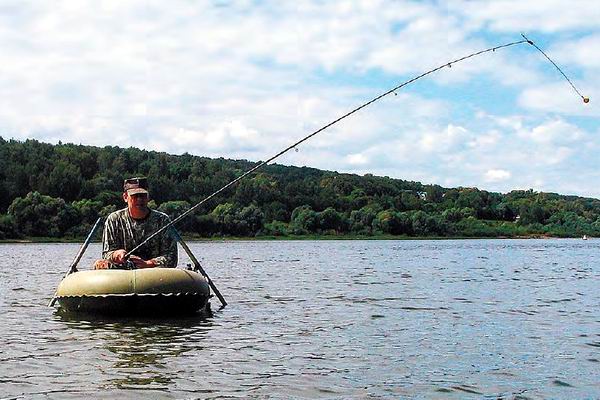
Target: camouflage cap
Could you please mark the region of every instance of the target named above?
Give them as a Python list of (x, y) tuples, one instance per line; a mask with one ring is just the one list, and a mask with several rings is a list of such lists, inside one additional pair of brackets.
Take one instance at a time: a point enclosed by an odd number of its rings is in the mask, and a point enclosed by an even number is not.
[(123, 189), (129, 195), (139, 194), (144, 193), (148, 194), (148, 187), (147, 178), (143, 177), (137, 177), (133, 178), (125, 179)]

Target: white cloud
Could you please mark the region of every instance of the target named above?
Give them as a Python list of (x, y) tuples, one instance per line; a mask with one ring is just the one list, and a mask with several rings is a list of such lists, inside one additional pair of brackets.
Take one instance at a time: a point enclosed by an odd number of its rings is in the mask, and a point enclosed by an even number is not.
[(498, 130), (494, 130), (494, 131), (474, 137), (474, 138), (467, 142), (467, 146), (472, 148), (487, 149), (495, 149), (498, 144), (502, 139), (502, 134)]
[(223, 122), (210, 127), (205, 131), (199, 131), (190, 129), (180, 128), (173, 130), (169, 130), (165, 132), (165, 141), (168, 140), (180, 148), (186, 148), (192, 145), (197, 148), (203, 148), (210, 153), (215, 153), (224, 149), (230, 149), (234, 151), (241, 149), (251, 149), (256, 147), (256, 139), (259, 137), (257, 131), (247, 127), (241, 121), (235, 120)]
[[(490, 53), (442, 70), (386, 98), (328, 129), (277, 161), (362, 173), (368, 172), (449, 185), (479, 186), (500, 190), (542, 182), (555, 188), (596, 194), (574, 176), (575, 162), (595, 164), (593, 149), (600, 148), (596, 119), (600, 112), (595, 102), (600, 90), (598, 48), (598, 7), (592, 2), (547, 1), (542, 3), (510, 1), (474, 2), (469, 1), (423, 2), (382, 0), (347, 2), (171, 2), (168, 6), (157, 0), (91, 2), (62, 0), (50, 3), (6, 1), (0, 6), (0, 47), (4, 51), (0, 71), (0, 135), (24, 139), (30, 137), (53, 142), (60, 140), (95, 145), (134, 146), (169, 152), (263, 160), (365, 101), (417, 74), (450, 60), (490, 46), (519, 39), (520, 30), (530, 31), (593, 101), (585, 107), (554, 68), (533, 49), (525, 45)], [(499, 166), (513, 173), (501, 180), (497, 171)], [(597, 179), (588, 167), (587, 182)], [(556, 167), (564, 176), (553, 174)]]
[(448, 5), (449, 9), (455, 12), (460, 13), (467, 19), (482, 26), (487, 24), (492, 31), (509, 32), (536, 32), (540, 31), (546, 33), (578, 29), (593, 29), (598, 28), (598, 20), (600, 20), (600, 9), (595, 1), (581, 0), (551, 0), (537, 1), (499, 0), (483, 2), (478, 2), (466, 0), (449, 0)]
[(591, 103), (585, 104), (570, 87), (567, 82), (559, 82), (525, 88), (519, 98), (518, 102), (520, 106), (527, 109), (565, 114), (565, 115), (595, 117), (600, 116), (600, 109), (594, 106), (595, 94), (600, 92), (592, 87), (591, 93), (589, 92), (590, 87), (585, 85), (581, 85), (576, 81), (576, 85), (580, 87), (586, 87), (586, 93), (591, 99)]
[(578, 127), (568, 123), (563, 120), (551, 120), (529, 130), (520, 130), (520, 136), (525, 139), (528, 139), (541, 144), (553, 144), (570, 143), (580, 141), (583, 139), (584, 135)]
[(462, 127), (449, 124), (444, 130), (424, 132), (420, 135), (419, 146), (424, 152), (448, 152), (465, 143), (465, 139), (469, 136), (468, 130)]
[(596, 51), (589, 51), (592, 49), (596, 49), (600, 48), (600, 33), (594, 33), (596, 34), (587, 35), (577, 40), (563, 41), (552, 47), (559, 58), (588, 68), (600, 68), (600, 54)]
[(369, 160), (369, 158), (363, 154), (351, 154), (347, 156), (347, 161), (349, 164), (359, 166), (368, 164)]
[(485, 182), (493, 182), (504, 181), (508, 180), (511, 176), (511, 172), (501, 169), (491, 169), (486, 172), (484, 178)]

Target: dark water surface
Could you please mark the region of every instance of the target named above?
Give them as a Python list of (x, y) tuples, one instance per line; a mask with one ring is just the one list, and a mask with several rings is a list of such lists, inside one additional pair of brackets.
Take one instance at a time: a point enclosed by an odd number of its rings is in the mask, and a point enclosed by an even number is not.
[[(78, 244), (0, 244), (0, 399), (140, 399), (252, 398), (259, 399), (313, 398), (317, 399), (478, 398), (600, 398), (600, 240), (464, 240), (460, 241), (316, 241), (198, 242), (190, 244), (230, 304), (209, 319), (193, 318), (174, 320), (75, 319), (62, 316), (46, 305), (78, 249)], [(100, 247), (95, 243), (87, 252), (81, 265), (90, 265)], [(218, 300), (212, 299), (213, 310), (218, 308)], [(181, 266), (188, 260), (181, 255)]]

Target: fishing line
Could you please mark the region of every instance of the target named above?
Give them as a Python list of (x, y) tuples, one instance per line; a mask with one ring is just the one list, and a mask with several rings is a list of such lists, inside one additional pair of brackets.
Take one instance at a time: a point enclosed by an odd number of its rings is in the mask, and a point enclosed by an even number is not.
[(585, 103), (589, 103), (589, 98), (582, 95), (572, 82), (557, 64), (540, 48), (532, 41), (527, 38), (524, 34), (520, 34), (527, 42), (529, 44), (536, 48), (547, 60), (555, 66), (557, 70), (558, 70), (571, 86), (576, 93), (581, 97), (584, 102)]
[(589, 103), (589, 98), (583, 96), (556, 63), (549, 58), (537, 45), (522, 34), (523, 40), (508, 43), (478, 51), (443, 64), (439, 66), (412, 78), (364, 103), (329, 123), (306, 136), (281, 151), (265, 161), (261, 162), (224, 186), (205, 198), (185, 212), (149, 236), (142, 242), (124, 255), (125, 261), (137, 250), (153, 238), (162, 233), (196, 210), (203, 204), (252, 173), (291, 150), (296, 149), (296, 147), (314, 136), (353, 114), (385, 97), (414, 82), (446, 67), (451, 68), (452, 65), (483, 54), (512, 46), (526, 43), (531, 45), (541, 52), (559, 71), (570, 84), (576, 93), (583, 99), (584, 103)]

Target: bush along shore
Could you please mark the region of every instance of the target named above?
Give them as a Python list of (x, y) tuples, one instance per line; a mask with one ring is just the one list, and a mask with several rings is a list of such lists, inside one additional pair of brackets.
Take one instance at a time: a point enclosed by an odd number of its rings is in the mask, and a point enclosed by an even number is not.
[[(518, 190), (503, 194), (472, 188), (447, 188), (368, 174), (363, 176), (274, 164), (268, 166), (202, 205), (196, 213), (187, 217), (176, 227), (190, 238), (382, 238), (565, 237), (600, 236), (600, 200), (560, 194)], [(179, 156), (133, 148), (99, 147), (65, 144), (52, 145), (32, 140), (23, 141), (5, 140), (0, 137), (0, 240), (77, 241), (86, 236), (96, 219), (125, 206), (121, 197), (122, 182), (124, 177), (145, 176), (149, 178), (152, 201), (151, 206), (175, 218), (206, 197), (257, 164), (243, 160), (212, 159), (184, 154)]]

